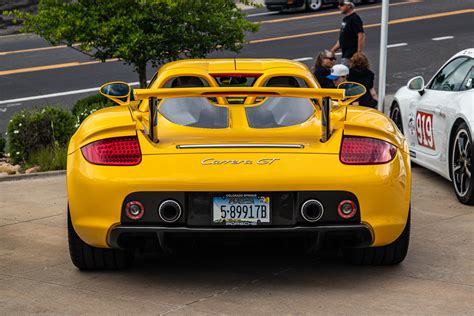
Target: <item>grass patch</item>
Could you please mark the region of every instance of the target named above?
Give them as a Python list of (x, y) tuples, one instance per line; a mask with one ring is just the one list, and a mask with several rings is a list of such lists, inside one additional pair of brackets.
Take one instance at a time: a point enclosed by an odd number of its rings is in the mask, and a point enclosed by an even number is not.
[(33, 152), (30, 157), (28, 165), (33, 166), (35, 165), (40, 166), (41, 170), (42, 171), (65, 170), (67, 165), (67, 147), (52, 146), (41, 148)]

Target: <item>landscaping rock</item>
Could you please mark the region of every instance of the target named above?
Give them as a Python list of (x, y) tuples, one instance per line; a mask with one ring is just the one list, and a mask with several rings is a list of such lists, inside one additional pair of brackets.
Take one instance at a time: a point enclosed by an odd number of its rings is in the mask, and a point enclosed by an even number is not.
[(41, 166), (35, 166), (31, 168), (30, 168), (25, 171), (25, 174), (29, 174), (39, 172), (41, 168), (39, 167)]
[(12, 165), (8, 163), (2, 162), (4, 163), (0, 163), (0, 173), (14, 174), (18, 174), (19, 173), (21, 168), (20, 165)]

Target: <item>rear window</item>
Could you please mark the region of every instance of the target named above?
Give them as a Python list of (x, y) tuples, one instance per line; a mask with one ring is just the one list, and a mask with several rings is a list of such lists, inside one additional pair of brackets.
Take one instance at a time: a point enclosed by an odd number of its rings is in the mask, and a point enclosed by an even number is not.
[(302, 78), (291, 76), (276, 76), (267, 80), (264, 85), (266, 87), (285, 87), (302, 88), (306, 88), (308, 87), (306, 83)]
[(163, 99), (160, 104), (159, 111), (166, 119), (178, 125), (201, 128), (227, 128), (229, 125), (229, 117), (228, 108), (214, 105), (206, 98), (170, 98), (168, 99)]
[(255, 82), (262, 74), (212, 74), (212, 76), (220, 87), (249, 87), (253, 86)]
[(314, 113), (314, 105), (309, 99), (301, 98), (279, 97), (271, 97), (266, 99), (263, 103), (257, 106), (246, 108), (246, 114), (249, 126), (253, 128), (275, 128), (296, 125), (306, 122)]
[(199, 77), (193, 76), (178, 76), (180, 77), (175, 77), (167, 81), (165, 85), (162, 87), (167, 88), (184, 88), (203, 87), (209, 87), (209, 85), (207, 81)]

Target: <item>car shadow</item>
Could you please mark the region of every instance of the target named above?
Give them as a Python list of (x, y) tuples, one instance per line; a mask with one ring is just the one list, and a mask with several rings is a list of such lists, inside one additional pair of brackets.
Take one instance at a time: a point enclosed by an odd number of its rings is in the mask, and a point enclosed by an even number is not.
[(163, 286), (172, 286), (178, 283), (182, 289), (196, 286), (207, 288), (212, 288), (222, 286), (231, 288), (271, 283), (283, 291), (286, 286), (292, 287), (296, 284), (301, 287), (346, 288), (356, 281), (369, 287), (372, 282), (377, 282), (378, 277), (382, 274), (386, 276), (397, 274), (404, 267), (398, 266), (355, 266), (345, 263), (341, 251), (335, 248), (329, 248), (310, 253), (303, 247), (292, 244), (280, 244), (260, 243), (252, 245), (246, 244), (230, 244), (223, 242), (218, 242), (211, 244), (196, 244), (191, 247), (178, 248), (171, 254), (155, 252), (138, 254), (132, 268), (126, 272), (126, 278), (135, 282), (158, 283)]

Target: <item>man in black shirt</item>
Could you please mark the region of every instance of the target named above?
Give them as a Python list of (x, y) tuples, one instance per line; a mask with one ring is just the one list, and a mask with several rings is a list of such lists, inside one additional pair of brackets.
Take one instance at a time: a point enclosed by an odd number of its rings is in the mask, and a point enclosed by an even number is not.
[(334, 53), (341, 49), (342, 51), (342, 64), (349, 66), (350, 59), (355, 52), (363, 52), (365, 41), (365, 35), (363, 27), (363, 23), (361, 19), (354, 10), (354, 4), (348, 0), (341, 0), (339, 3), (339, 8), (345, 16), (343, 19), (338, 40), (331, 50)]

